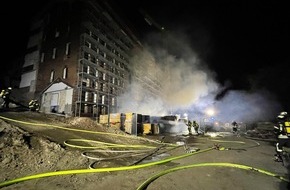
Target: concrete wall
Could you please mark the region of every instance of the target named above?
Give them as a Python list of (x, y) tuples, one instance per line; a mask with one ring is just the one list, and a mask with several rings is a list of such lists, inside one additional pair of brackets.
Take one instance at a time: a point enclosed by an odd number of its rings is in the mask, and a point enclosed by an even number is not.
[(35, 71), (28, 72), (21, 75), (21, 81), (19, 86), (20, 88), (29, 87), (31, 84), (32, 86), (33, 81), (37, 80), (36, 79), (36, 71), (34, 70)]

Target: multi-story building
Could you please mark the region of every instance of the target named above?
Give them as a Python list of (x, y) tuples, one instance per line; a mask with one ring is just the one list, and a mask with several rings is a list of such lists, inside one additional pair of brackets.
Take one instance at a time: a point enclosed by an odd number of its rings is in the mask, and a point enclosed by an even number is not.
[(157, 70), (153, 73), (144, 76), (144, 71), (141, 75), (139, 71), (144, 69), (142, 65), (136, 68), (130, 60), (136, 52), (142, 51), (142, 46), (133, 32), (118, 15), (112, 8), (108, 2), (103, 0), (63, 0), (51, 3), (43, 10), (39, 14), (31, 26), (31, 34), (29, 38), (21, 79), (20, 86), (23, 96), (23, 100), (27, 100), (34, 98), (39, 100), (41, 104), (41, 111), (63, 113), (74, 116), (79, 116), (96, 117), (101, 114), (113, 113), (118, 111), (118, 106), (117, 97), (125, 92), (126, 89), (133, 81), (138, 79), (151, 93), (156, 94), (160, 93), (160, 85), (157, 81)]

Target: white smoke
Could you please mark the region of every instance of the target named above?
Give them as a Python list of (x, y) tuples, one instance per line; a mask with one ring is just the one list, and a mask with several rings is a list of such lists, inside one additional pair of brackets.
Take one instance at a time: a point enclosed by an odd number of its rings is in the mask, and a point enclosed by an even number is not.
[[(251, 92), (241, 91), (228, 91), (221, 99), (216, 100), (217, 95), (224, 87), (215, 81), (216, 73), (209, 70), (206, 64), (198, 56), (196, 52), (191, 49), (187, 39), (183, 39), (179, 36), (166, 37), (166, 42), (167, 50), (159, 46), (145, 45), (144, 50), (135, 55), (131, 61), (133, 65), (132, 68), (136, 71), (141, 69), (143, 77), (155, 77), (161, 86), (161, 93), (153, 95), (137, 80), (134, 80), (127, 90), (126, 93), (119, 97), (118, 102), (119, 106), (119, 112), (134, 112), (149, 115), (156, 115), (162, 116), (168, 114), (180, 114), (187, 113), (189, 118), (199, 121), (207, 117), (206, 110), (212, 107), (215, 111), (214, 118), (219, 121), (227, 122), (235, 120), (245, 122), (264, 121), (273, 119), (280, 110), (280, 106), (270, 92), (264, 91), (255, 91)], [(174, 50), (179, 50), (174, 54), (167, 51), (170, 46), (174, 46)], [(150, 41), (157, 41), (155, 36), (151, 36)]]
[(137, 82), (133, 82), (126, 91), (126, 93), (125, 93), (118, 98), (119, 106), (119, 112), (126, 113), (130, 113), (130, 112), (143, 114), (148, 115), (163, 115), (167, 114), (167, 112), (163, 101), (160, 97), (156, 97), (152, 95), (149, 94), (148, 91), (144, 90), (141, 85)]
[(258, 121), (267, 121), (275, 119), (276, 115), (281, 111), (281, 106), (276, 100), (274, 96), (265, 90), (257, 90), (253, 92), (249, 92), (236, 90), (230, 90), (221, 101), (216, 102), (215, 106), (218, 111), (217, 116), (221, 121), (234, 121), (232, 120), (243, 122), (250, 123)]

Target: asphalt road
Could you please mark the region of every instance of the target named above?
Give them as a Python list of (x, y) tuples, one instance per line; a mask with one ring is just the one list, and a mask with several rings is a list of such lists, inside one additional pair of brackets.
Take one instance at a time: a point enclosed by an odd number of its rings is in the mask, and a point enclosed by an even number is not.
[[(200, 167), (190, 167), (167, 174), (159, 178), (154, 182), (150, 184), (149, 189), (180, 189), (182, 186), (182, 189), (218, 189), (222, 190), (227, 189), (235, 189), (276, 190), (278, 189), (285, 190), (289, 189), (287, 182), (284, 181), (270, 175), (282, 176), (288, 181), (289, 169), (285, 162), (285, 166), (280, 162), (274, 162), (275, 147), (273, 141), (257, 140), (253, 140), (242, 136), (238, 137), (229, 133), (222, 136), (213, 137), (205, 136), (182, 136), (178, 137), (168, 136), (164, 137), (164, 142), (185, 142), (193, 149), (198, 148), (202, 150), (215, 146), (220, 148), (201, 153), (173, 162), (178, 166), (189, 166), (191, 165), (207, 163)], [(175, 155), (182, 154), (182, 150), (176, 150)], [(250, 170), (241, 168), (247, 166), (253, 168)], [(217, 163), (224, 163), (220, 166), (216, 166)], [(235, 168), (233, 164), (238, 165)], [(269, 172), (268, 175), (264, 173)]]

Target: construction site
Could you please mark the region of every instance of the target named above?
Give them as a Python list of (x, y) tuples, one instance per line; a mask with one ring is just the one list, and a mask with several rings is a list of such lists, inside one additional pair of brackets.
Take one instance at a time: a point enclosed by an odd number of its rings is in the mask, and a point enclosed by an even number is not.
[(186, 134), (171, 134), (153, 127), (148, 127), (148, 123), (145, 118), (140, 131), (137, 123), (129, 124), (130, 116), (134, 114), (126, 114), (125, 129), (120, 128), (122, 122), (111, 116), (110, 123), (101, 124), (89, 118), (83, 117), (66, 117), (59, 114), (50, 114), (14, 109), (0, 111), (0, 161), (1, 165), (0, 174), (0, 189), (15, 189), (84, 189), (88, 190), (99, 189), (193, 189), (265, 189), (274, 190), (279, 189), (284, 190), (288, 189), (289, 176), (288, 159), (282, 162), (274, 162), (273, 157), (275, 150), (275, 139), (270, 129), (265, 124), (250, 130), (241, 130), (238, 136), (229, 132), (210, 131), (203, 133), (190, 135)]
[[(91, 190), (99, 189), (120, 190), (163, 190), (167, 189), (242, 190), (247, 189), (266, 190), (290, 190), (290, 159), (287, 148), (282, 162), (274, 162), (277, 138), (273, 131), (274, 115), (281, 110), (267, 93), (248, 93), (232, 90), (224, 93), (227, 89), (216, 82), (215, 75), (181, 37), (172, 35), (143, 9), (138, 10), (143, 21), (156, 31), (149, 38), (157, 44), (155, 48), (141, 41), (136, 30), (109, 1), (95, 0), (64, 0), (62, 1), (48, 1), (31, 22), (28, 40), (18, 86), (9, 87), (11, 94), (5, 98), (1, 94), (0, 105), (0, 190), (37, 190), (42, 189), (51, 190), (78, 189)], [(32, 109), (29, 104), (32, 100), (37, 102), (37, 108)], [(233, 121), (238, 125), (237, 131), (233, 131)], [(171, 52), (169, 47), (177, 48), (177, 52)], [(196, 123), (198, 128), (191, 127), (190, 122)]]

